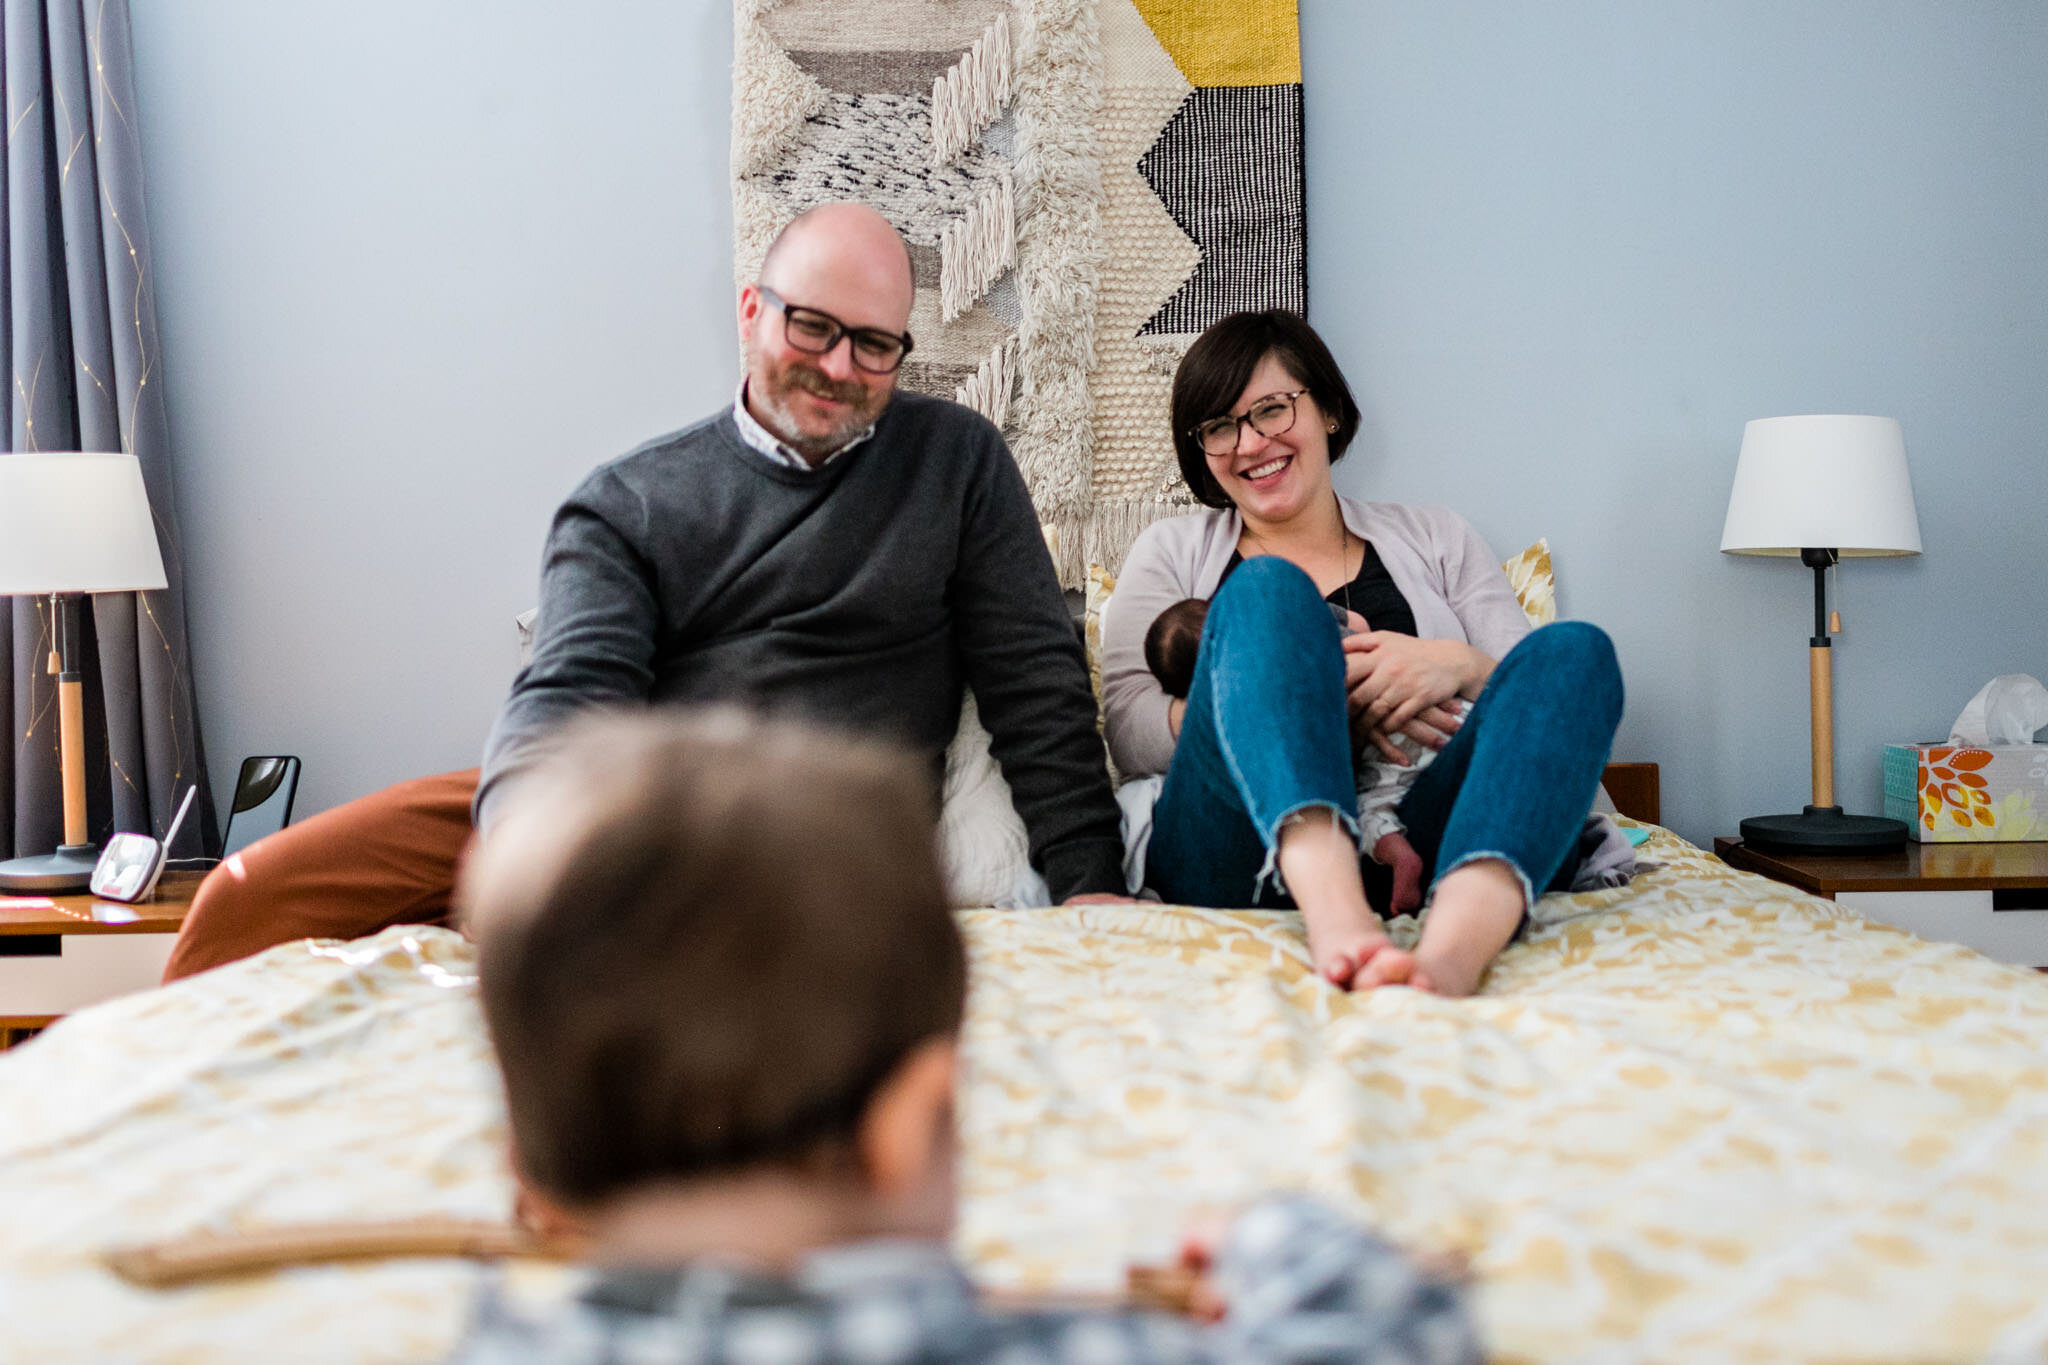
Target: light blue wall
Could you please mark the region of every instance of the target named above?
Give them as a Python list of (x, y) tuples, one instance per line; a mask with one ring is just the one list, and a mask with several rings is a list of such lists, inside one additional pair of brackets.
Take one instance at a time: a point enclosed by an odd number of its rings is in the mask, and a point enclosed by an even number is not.
[(472, 765), (518, 661), (512, 616), (534, 602), (539, 550), (551, 510), (589, 467), (707, 411), (736, 381), (725, 185), (730, 18), (724, 3), (620, 0), (583, 8), (540, 0), (368, 0), (316, 5), (257, 0), (181, 0), (135, 7), (134, 33), (161, 312), (205, 739), (217, 784), (244, 753), (290, 751), (306, 757), (301, 810), (315, 810), (409, 776)]
[(1940, 735), (1981, 681), (2010, 670), (2048, 676), (2048, 7), (2033, 0), (1748, 2), (1304, 0), (1312, 314), (1356, 383), (1366, 426), (1339, 483), (1360, 496), (1450, 502), (1504, 553), (1549, 536), (1566, 613), (1604, 624), (1621, 648), (1630, 700), (1616, 756), (1662, 762), (1666, 820), (1697, 841), (1807, 800), (1807, 661), (1811, 576), (1794, 562), (1720, 555), (1716, 549), (1743, 421), (1756, 416), (1832, 411), (1889, 414), (1904, 421), (1926, 553), (1918, 559), (1850, 561), (1838, 573), (1845, 632), (1836, 642), (1839, 793), (1852, 810), (1877, 809), (1881, 744)]
[[(1342, 478), (1348, 492), (1455, 504), (1503, 551), (1550, 536), (1569, 613), (1605, 623), (1622, 647), (1632, 698), (1618, 755), (1665, 764), (1667, 818), (1695, 839), (1804, 799), (1806, 576), (1787, 562), (1722, 558), (1715, 548), (1742, 421), (1796, 411), (1879, 411), (1905, 421), (1927, 556), (1846, 566), (1838, 672), (1844, 798), (1872, 809), (1881, 742), (1939, 733), (1979, 681), (2004, 670), (2048, 674), (2042, 527), (2048, 495), (2048, 13), (2034, 1), (1653, 4), (1306, 0), (1312, 312), (1354, 377), (1368, 422)], [(136, 9), (137, 66), (205, 725), (217, 778), (242, 754), (288, 748), (306, 755), (308, 810), (408, 775), (470, 764), (515, 663), (509, 616), (528, 604), (547, 513), (586, 467), (722, 402), (733, 380), (725, 172), (730, 26), (725, 0), (613, 0), (605, 5), (368, 0), (346, 7), (185, 0)]]

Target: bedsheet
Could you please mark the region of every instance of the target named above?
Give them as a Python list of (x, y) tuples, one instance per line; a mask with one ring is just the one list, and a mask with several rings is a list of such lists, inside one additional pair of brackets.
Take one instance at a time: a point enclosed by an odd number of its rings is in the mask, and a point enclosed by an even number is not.
[[(1417, 1246), (1466, 1256), (1488, 1351), (1499, 1360), (2040, 1360), (2048, 1339), (2048, 981), (1958, 948), (1927, 943), (1753, 876), (1657, 830), (1644, 852), (1660, 865), (1627, 889), (1545, 899), (1531, 932), (1496, 964), (1479, 999), (1451, 1002), (1404, 990), (1342, 996), (1312, 976), (1295, 915), (1144, 906), (965, 912), (974, 965), (965, 1078), (962, 1253), (992, 1285), (1108, 1288), (1128, 1261), (1165, 1257), (1184, 1213), (1279, 1186), (1311, 1189)], [(128, 1288), (97, 1263), (102, 1248), (209, 1227), (427, 1212), (495, 1218), (509, 1207), (501, 1108), (477, 1012), (469, 947), (447, 931), (399, 928), (353, 944), (309, 942), (75, 1016), (0, 1060), (0, 1360), (433, 1360), (451, 1345), (485, 1268), (443, 1260), (300, 1269), (162, 1293)]]

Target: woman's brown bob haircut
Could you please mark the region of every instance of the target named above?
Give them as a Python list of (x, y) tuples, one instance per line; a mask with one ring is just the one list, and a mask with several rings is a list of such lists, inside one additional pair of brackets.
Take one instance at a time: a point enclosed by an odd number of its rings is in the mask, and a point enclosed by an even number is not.
[(1204, 420), (1228, 414), (1263, 359), (1270, 353), (1309, 394), (1324, 414), (1338, 423), (1328, 442), (1332, 464), (1342, 457), (1358, 430), (1360, 411), (1336, 362), (1325, 343), (1302, 317), (1288, 310), (1234, 313), (1211, 326), (1194, 341), (1177, 368), (1171, 399), (1171, 421), (1174, 444), (1184, 481), (1196, 500), (1219, 510), (1232, 505), (1210, 470), (1193, 428)]
[(722, 708), (706, 712), (621, 714), (578, 723), (514, 789), (465, 871), (460, 899), (465, 925), (478, 941), (482, 1005), (505, 1081), (515, 1158), (523, 1178), (558, 1201), (586, 1207), (637, 1187), (768, 1165), (806, 1167), (847, 1161), (858, 1123), (878, 1088), (917, 1045), (960, 1029), (966, 962), (937, 863), (929, 766), (899, 750)]

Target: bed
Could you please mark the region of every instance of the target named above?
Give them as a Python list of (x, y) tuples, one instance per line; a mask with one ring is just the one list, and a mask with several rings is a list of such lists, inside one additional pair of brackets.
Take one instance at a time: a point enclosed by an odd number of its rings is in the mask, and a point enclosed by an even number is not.
[[(1480, 998), (1455, 1003), (1403, 990), (1345, 997), (1313, 979), (1295, 915), (1144, 906), (964, 912), (976, 970), (970, 1006), (961, 1251), (991, 1286), (1109, 1289), (1129, 1262), (1163, 1258), (1183, 1210), (1278, 1186), (1310, 1188), (1416, 1246), (1465, 1256), (1488, 1349), (1499, 1361), (1755, 1359), (1880, 1360), (2038, 1359), (2048, 1345), (2048, 978), (1907, 935), (1725, 865), (1660, 829), (1643, 850), (1658, 866), (1627, 889), (1545, 899), (1533, 931), (1499, 960)], [(0, 1060), (0, 1359), (429, 1361), (451, 1344), (486, 1267), (444, 1259), (302, 1268), (170, 1291), (136, 1290), (100, 1265), (103, 1248), (208, 1228), (424, 1213), (500, 1218), (509, 1206), (500, 1105), (477, 1013), (468, 945), (445, 930), (400, 928), (351, 944), (301, 942), (178, 985), (90, 1008)], [(559, 1290), (563, 1271), (514, 1271), (518, 1287)]]

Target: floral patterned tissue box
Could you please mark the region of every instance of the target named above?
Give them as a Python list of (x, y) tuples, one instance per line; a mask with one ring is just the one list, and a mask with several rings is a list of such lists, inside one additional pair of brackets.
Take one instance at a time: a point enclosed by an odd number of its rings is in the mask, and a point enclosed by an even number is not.
[(1887, 745), (1884, 752), (1885, 815), (1906, 822), (1914, 839), (1925, 842), (2006, 841), (2048, 841), (2048, 744), (1973, 747), (1948, 744)]

